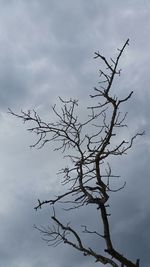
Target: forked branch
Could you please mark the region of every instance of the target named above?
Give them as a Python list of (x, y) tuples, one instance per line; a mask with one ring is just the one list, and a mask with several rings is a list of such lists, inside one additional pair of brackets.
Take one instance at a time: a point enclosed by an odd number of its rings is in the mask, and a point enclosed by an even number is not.
[(118, 143), (119, 130), (127, 126), (126, 122), (127, 112), (123, 116), (120, 110), (121, 106), (131, 98), (133, 91), (123, 98), (117, 96), (113, 96), (110, 89), (113, 89), (113, 83), (116, 76), (121, 74), (121, 70), (118, 67), (119, 61), (126, 47), (129, 43), (129, 38), (118, 52), (117, 58), (108, 60), (97, 51), (94, 58), (99, 58), (105, 65), (106, 69), (100, 69), (100, 75), (102, 79), (100, 82), (100, 88), (94, 88), (94, 94), (91, 95), (91, 100), (95, 100), (94, 104), (88, 107), (89, 113), (85, 121), (80, 121), (79, 114), (77, 111), (78, 105), (78, 100), (71, 99), (66, 101), (59, 97), (62, 107), (58, 110), (56, 104), (52, 109), (56, 117), (56, 122), (45, 122), (34, 110), (22, 111), (18, 114), (9, 109), (9, 113), (17, 117), (22, 119), (24, 123), (33, 123), (33, 126), (28, 129), (31, 132), (35, 133), (37, 137), (37, 141), (31, 146), (40, 148), (51, 142), (57, 142), (56, 151), (62, 151), (70, 161), (70, 165), (63, 168), (59, 173), (64, 176), (62, 183), (66, 189), (62, 193), (51, 199), (43, 201), (39, 200), (35, 208), (37, 210), (47, 204), (54, 206), (58, 205), (62, 205), (63, 209), (68, 210), (83, 208), (86, 205), (95, 205), (100, 216), (103, 227), (103, 235), (96, 231), (92, 231), (88, 230), (87, 225), (82, 226), (82, 234), (96, 234), (100, 241), (100, 243), (105, 242), (105, 250), (103, 255), (97, 253), (91, 248), (85, 245), (82, 240), (82, 235), (72, 228), (69, 223), (66, 225), (56, 217), (54, 208), (54, 214), (51, 218), (54, 223), (53, 228), (38, 228), (48, 243), (55, 246), (63, 242), (82, 252), (85, 256), (87, 255), (91, 256), (98, 262), (116, 267), (124, 266), (129, 267), (139, 267), (139, 259), (135, 263), (123, 256), (121, 252), (117, 251), (114, 247), (110, 230), (110, 223), (108, 218), (110, 214), (107, 212), (109, 196), (111, 192), (116, 192), (124, 188), (125, 184), (115, 190), (111, 188), (111, 181), (120, 176), (113, 174), (108, 160), (113, 156), (123, 156), (133, 145), (135, 140), (138, 136), (142, 136), (145, 132), (137, 133), (127, 141), (126, 136)]

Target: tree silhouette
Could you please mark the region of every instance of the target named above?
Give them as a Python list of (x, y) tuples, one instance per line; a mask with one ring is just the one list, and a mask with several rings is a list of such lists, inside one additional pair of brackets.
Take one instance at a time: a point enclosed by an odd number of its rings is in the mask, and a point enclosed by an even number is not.
[[(63, 152), (70, 161), (69, 167), (64, 167), (60, 172), (63, 177), (62, 183), (64, 187), (62, 194), (58, 195), (53, 199), (49, 199), (44, 201), (38, 200), (38, 205), (34, 208), (37, 210), (44, 205), (49, 204), (53, 207), (53, 215), (51, 218), (54, 224), (52, 227), (45, 228), (45, 227), (37, 228), (44, 234), (44, 238), (52, 245), (56, 246), (62, 242), (71, 246), (82, 253), (86, 256), (91, 256), (98, 262), (116, 267), (122, 266), (133, 267), (139, 267), (139, 258), (135, 263), (123, 255), (123, 253), (115, 249), (111, 236), (108, 208), (110, 208), (109, 197), (111, 192), (116, 192), (124, 188), (125, 182), (121, 187), (114, 190), (110, 187), (114, 177), (119, 177), (113, 174), (109, 161), (112, 157), (123, 156), (132, 146), (137, 136), (141, 136), (145, 132), (139, 132), (134, 135), (128, 140), (119, 138), (119, 130), (127, 126), (125, 122), (127, 113), (122, 114), (121, 107), (131, 98), (133, 91), (123, 98), (113, 95), (112, 88), (113, 83), (116, 76), (120, 76), (121, 72), (118, 66), (121, 57), (125, 49), (129, 43), (129, 38), (124, 44), (122, 48), (118, 50), (117, 58), (108, 60), (98, 52), (96, 52), (94, 58), (102, 61), (104, 65), (104, 69), (100, 69), (100, 78), (99, 87), (94, 87), (94, 93), (90, 95), (91, 99), (94, 103), (87, 107), (88, 113), (87, 118), (82, 123), (77, 115), (78, 100), (71, 99), (66, 101), (59, 97), (61, 104), (61, 109), (57, 109), (56, 104), (52, 109), (57, 118), (55, 122), (45, 122), (33, 109), (26, 112), (22, 111), (19, 115), (9, 109), (10, 113), (26, 122), (30, 122), (33, 126), (27, 129), (37, 135), (37, 142), (31, 146), (41, 148), (50, 142), (57, 143), (55, 150)], [(70, 223), (66, 224), (56, 216), (55, 206), (57, 203), (67, 210), (82, 209), (86, 206), (96, 207), (101, 219), (98, 223), (103, 225), (103, 235), (96, 231), (92, 231), (88, 229), (87, 225), (82, 225), (82, 233), (97, 235), (105, 245), (105, 250), (101, 253), (97, 253), (93, 248), (86, 245), (82, 238), (83, 234), (81, 234), (72, 227)]]

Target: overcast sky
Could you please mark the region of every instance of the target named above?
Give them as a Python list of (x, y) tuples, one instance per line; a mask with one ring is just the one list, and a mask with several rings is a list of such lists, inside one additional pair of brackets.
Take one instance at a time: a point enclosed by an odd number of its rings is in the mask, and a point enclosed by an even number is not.
[[(138, 139), (133, 149), (115, 168), (127, 183), (126, 188), (114, 196), (112, 207), (112, 227), (115, 244), (127, 256), (134, 260), (141, 257), (141, 266), (149, 267), (150, 259), (150, 182), (149, 177), (150, 169), (149, 165), (150, 155), (150, 124), (149, 120), (150, 108), (150, 70), (149, 66), (150, 58), (150, 0), (115, 0), (111, 1), (106, 0), (0, 0), (0, 149), (0, 267), (55, 267), (100, 266), (91, 259), (83, 256), (71, 248), (62, 246), (55, 248), (48, 247), (46, 243), (42, 241), (38, 232), (33, 229), (33, 225), (46, 225), (50, 223), (49, 215), (50, 211), (45, 208), (37, 212), (33, 209), (37, 202), (37, 198), (48, 198), (57, 188), (58, 182), (56, 173), (63, 163), (60, 156), (52, 153), (52, 147), (46, 147), (41, 150), (28, 148), (36, 139), (26, 131), (26, 126), (6, 113), (8, 108), (18, 112), (22, 109), (34, 108), (42, 114), (47, 117), (51, 105), (58, 101), (58, 96), (66, 98), (80, 98), (82, 106), (86, 107), (89, 95), (98, 82), (98, 73), (99, 63), (93, 59), (94, 52), (98, 50), (105, 55), (109, 57), (116, 54), (116, 49), (121, 47), (128, 37), (130, 40), (130, 45), (127, 49), (121, 61), (122, 75), (115, 90), (119, 95), (125, 96), (133, 89), (134, 95), (126, 107), (128, 114), (129, 131), (134, 134), (136, 130), (145, 129), (146, 135), (142, 138)], [(80, 227), (80, 217), (70, 215)], [(100, 245), (96, 240), (92, 240), (96, 247)], [(87, 218), (87, 211), (82, 214)], [(89, 223), (93, 223), (90, 215)]]

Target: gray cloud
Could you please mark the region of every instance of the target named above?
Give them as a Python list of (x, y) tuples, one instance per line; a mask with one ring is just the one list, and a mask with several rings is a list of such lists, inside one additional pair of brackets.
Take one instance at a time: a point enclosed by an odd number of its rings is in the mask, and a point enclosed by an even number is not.
[[(121, 161), (114, 161), (114, 170), (127, 180), (127, 186), (123, 191), (112, 196), (112, 217), (111, 215), (113, 237), (116, 244), (132, 258), (141, 257), (142, 266), (149, 267), (149, 222), (150, 218), (149, 209), (149, 111), (149, 41), (149, 31), (150, 25), (149, 12), (150, 4), (148, 0), (139, 1), (100, 1), (96, 0), (78, 1), (67, 0), (61, 1), (49, 0), (23, 1), (19, 0), (7, 1), (1, 1), (0, 20), (0, 121), (1, 128), (0, 135), (1, 146), (0, 157), (1, 164), (0, 171), (0, 214), (1, 220), (0, 237), (0, 262), (2, 266), (23, 267), (52, 266), (69, 267), (98, 265), (88, 258), (68, 247), (49, 248), (41, 239), (39, 233), (33, 229), (33, 224), (42, 225), (49, 225), (49, 209), (44, 209), (36, 213), (33, 209), (38, 197), (44, 199), (57, 192), (59, 178), (55, 174), (63, 163), (61, 156), (52, 153), (52, 145), (42, 150), (29, 150), (28, 146), (36, 139), (25, 132), (26, 127), (22, 126), (19, 122), (6, 114), (8, 107), (18, 111), (22, 108), (35, 108), (47, 118), (50, 105), (56, 102), (58, 95), (67, 98), (71, 97), (80, 98), (81, 105), (86, 106), (89, 102), (88, 96), (92, 87), (98, 84), (98, 71), (100, 64), (92, 58), (95, 51), (99, 50), (109, 57), (116, 53), (116, 48), (121, 46), (128, 37), (131, 39), (130, 44), (121, 61), (122, 75), (115, 83), (113, 90), (123, 96), (134, 90), (134, 96), (123, 109), (129, 111), (128, 120), (129, 126), (128, 135), (142, 128), (146, 129), (146, 135), (137, 141), (131, 153)], [(72, 214), (64, 215), (60, 210), (59, 215), (64, 219), (73, 220), (75, 225), (80, 225), (82, 220), (88, 221), (89, 225), (93, 225), (92, 216), (88, 217), (89, 212), (86, 210), (77, 215)], [(86, 241), (91, 243), (96, 247), (101, 246), (101, 242), (90, 237), (85, 237)]]

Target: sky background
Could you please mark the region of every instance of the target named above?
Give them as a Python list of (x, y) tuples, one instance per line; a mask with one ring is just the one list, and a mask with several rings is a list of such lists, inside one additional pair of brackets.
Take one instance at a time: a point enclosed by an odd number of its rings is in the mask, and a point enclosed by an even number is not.
[[(113, 197), (111, 218), (113, 238), (116, 246), (133, 260), (141, 257), (141, 266), (149, 267), (150, 259), (150, 210), (149, 206), (150, 200), (150, 182), (149, 178), (150, 168), (150, 124), (149, 120), (150, 108), (150, 72), (149, 68), (150, 56), (150, 0), (116, 0), (112, 1), (104, 0), (29, 0), (0, 0), (0, 149), (0, 258), (0, 266), (7, 267), (66, 267), (101, 266), (94, 263), (93, 259), (88, 258), (68, 247), (60, 246), (56, 248), (48, 247), (39, 234), (32, 225), (48, 225), (50, 221), (50, 210), (46, 207), (37, 212), (33, 211), (38, 198), (46, 199), (58, 189), (60, 180), (55, 173), (64, 165), (60, 155), (52, 152), (52, 147), (48, 146), (41, 150), (28, 148), (35, 141), (35, 137), (28, 133), (25, 125), (7, 113), (8, 107), (19, 113), (21, 109), (34, 108), (46, 118), (51, 115), (50, 106), (57, 102), (59, 96), (67, 99), (71, 97), (80, 99), (81, 106), (86, 108), (92, 88), (98, 84), (98, 70), (101, 63), (93, 59), (94, 52), (99, 50), (103, 54), (108, 57), (116, 55), (116, 49), (121, 47), (126, 40), (130, 37), (130, 45), (126, 50), (121, 61), (122, 75), (115, 85), (114, 89), (121, 96), (126, 96), (132, 89), (135, 93), (123, 109), (128, 111), (128, 118), (129, 132), (134, 134), (137, 130), (144, 129), (147, 135), (138, 139), (132, 150), (119, 163), (114, 161), (114, 168), (127, 182), (126, 188)], [(62, 218), (75, 221), (75, 224), (80, 226), (80, 220), (86, 218), (90, 224), (98, 224), (97, 218), (91, 215), (88, 219), (89, 212), (85, 210), (80, 218), (77, 213), (70, 215), (62, 214)], [(89, 241), (97, 247), (101, 245), (92, 236)]]

